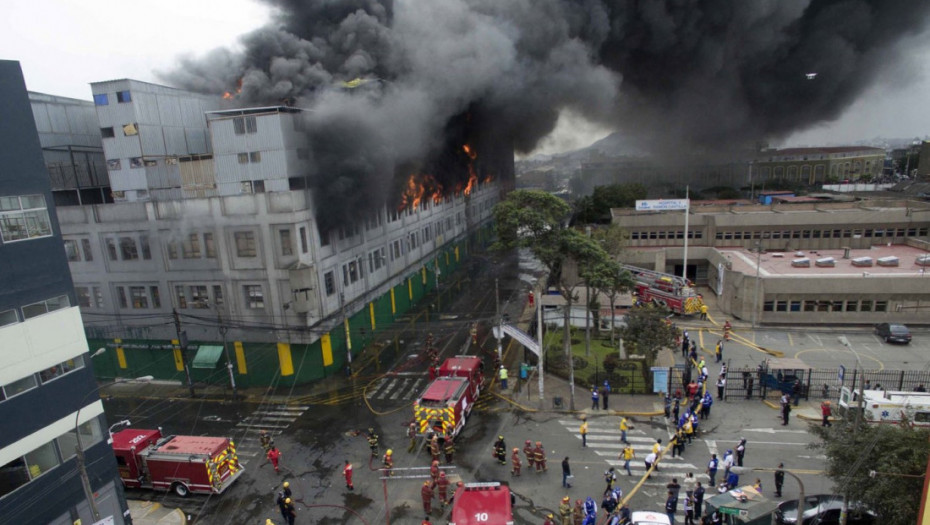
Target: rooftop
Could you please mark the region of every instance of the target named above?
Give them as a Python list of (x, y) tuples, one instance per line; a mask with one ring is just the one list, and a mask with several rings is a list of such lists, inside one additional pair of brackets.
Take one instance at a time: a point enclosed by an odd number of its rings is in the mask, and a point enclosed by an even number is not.
[[(916, 264), (916, 258), (921, 255), (928, 255), (927, 251), (912, 246), (900, 245), (877, 245), (867, 249), (851, 249), (848, 259), (844, 259), (844, 249), (791, 251), (785, 252), (768, 251), (761, 254), (759, 268), (759, 275), (766, 278), (789, 277), (863, 277), (868, 276), (891, 277), (913, 277), (922, 276), (923, 267)], [(756, 275), (758, 253), (740, 248), (718, 248), (719, 252), (732, 262), (732, 269), (748, 275)], [(889, 257), (897, 257), (900, 266), (880, 266), (878, 260)], [(810, 259), (810, 267), (794, 267), (792, 261), (804, 258)], [(865, 258), (871, 258), (872, 266), (853, 266), (853, 259), (859, 259), (864, 263)], [(835, 266), (818, 266), (816, 261), (833, 257)]]

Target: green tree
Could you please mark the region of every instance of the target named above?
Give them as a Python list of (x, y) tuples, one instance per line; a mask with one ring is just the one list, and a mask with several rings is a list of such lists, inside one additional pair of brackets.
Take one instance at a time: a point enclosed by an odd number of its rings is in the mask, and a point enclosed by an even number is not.
[(930, 451), (930, 429), (900, 425), (865, 425), (856, 430), (852, 418), (847, 418), (830, 427), (811, 425), (810, 431), (822, 439), (810, 446), (821, 451), (827, 458), (827, 475), (835, 482), (837, 492), (846, 495), (850, 501), (862, 502), (881, 516), (881, 523), (892, 525), (908, 525), (917, 523), (920, 499), (914, 496), (921, 494)]
[[(571, 210), (565, 202), (546, 192), (531, 190), (517, 190), (508, 194), (507, 198), (496, 205), (494, 211), (497, 236), (496, 249), (510, 249), (516, 247), (525, 247), (530, 249), (534, 255), (549, 271), (549, 282), (554, 283), (566, 302), (563, 320), (563, 349), (569, 363), (570, 383), (574, 381), (571, 350), (570, 321), (572, 306), (577, 300), (575, 290), (581, 281), (576, 268), (588, 268), (609, 260), (609, 256), (599, 244), (578, 231), (566, 226)], [(572, 392), (570, 408), (574, 409), (574, 396)]]
[(650, 304), (645, 306), (631, 309), (626, 316), (626, 326), (620, 332), (625, 342), (634, 344), (637, 352), (646, 356), (647, 361), (652, 364), (655, 360), (659, 349), (673, 346), (679, 331), (671, 324), (667, 322), (665, 310), (660, 309)]
[(642, 184), (634, 183), (622, 183), (595, 187), (591, 196), (583, 197), (576, 202), (576, 222), (584, 224), (599, 223), (605, 224), (611, 221), (610, 208), (631, 208), (635, 206), (635, 201), (639, 199), (645, 199), (647, 195), (647, 190)]

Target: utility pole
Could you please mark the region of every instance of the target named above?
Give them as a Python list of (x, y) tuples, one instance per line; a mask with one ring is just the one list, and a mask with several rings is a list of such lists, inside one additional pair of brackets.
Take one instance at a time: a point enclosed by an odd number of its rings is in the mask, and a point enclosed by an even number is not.
[(234, 377), (233, 366), (228, 350), (227, 341), (227, 335), (228, 327), (226, 327), (220, 313), (219, 307), (217, 304), (217, 319), (219, 326), (219, 330), (221, 334), (223, 347), (227, 363), (227, 368), (234, 402), (238, 399), (237, 388)]
[(191, 397), (195, 397), (195, 393), (188, 361), (186, 353), (188, 344), (186, 332), (182, 331), (181, 326), (180, 318), (177, 311), (174, 307), (172, 310), (175, 327), (176, 329), (178, 345), (185, 374)]
[(436, 302), (437, 308), (436, 307), (437, 317), (437, 321), (441, 305), (441, 295), (439, 287), (439, 279), (440, 273), (439, 260), (437, 255), (435, 262), (435, 270), (434, 274), (435, 280), (435, 288), (437, 296)]
[(682, 277), (686, 287), (688, 281), (687, 276), (688, 250), (689, 225), (690, 205), (690, 200), (689, 185), (686, 185), (685, 213), (684, 228), (683, 262)]
[[(495, 279), (496, 312), (498, 330), (496, 334), (497, 344), (497, 355), (502, 367), (504, 366), (502, 352), (502, 319), (500, 309), (500, 307), (498, 279)], [(499, 373), (499, 371), (495, 371), (495, 373)]]
[(351, 336), (348, 318), (346, 313), (344, 292), (340, 292), (340, 300), (341, 310), (345, 332), (346, 342), (346, 369), (347, 375), (351, 375), (352, 355)]
[(545, 352), (543, 342), (543, 327), (542, 304), (542, 298), (543, 286), (541, 280), (539, 281), (536, 295), (537, 333), (537, 339), (539, 346), (539, 351), (537, 368), (539, 399), (539, 408), (544, 409), (544, 360)]

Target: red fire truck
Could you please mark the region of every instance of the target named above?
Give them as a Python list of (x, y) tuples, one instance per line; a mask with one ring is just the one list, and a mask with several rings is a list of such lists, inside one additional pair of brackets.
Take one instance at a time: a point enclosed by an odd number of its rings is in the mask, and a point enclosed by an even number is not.
[(664, 307), (679, 315), (688, 315), (700, 312), (703, 301), (700, 295), (695, 290), (691, 282), (679, 276), (627, 265), (621, 265), (623, 269), (629, 271), (635, 283), (635, 291), (639, 301), (646, 303), (652, 303), (658, 306)]
[(487, 483), (468, 483), (456, 489), (453, 500), (453, 505), (448, 525), (510, 525), (514, 524), (512, 512), (513, 497), (508, 487), (497, 482)]
[(483, 377), (480, 358), (473, 356), (455, 356), (445, 360), (439, 369), (437, 378), (429, 384), (414, 404), (414, 416), (420, 434), (434, 433), (442, 439), (448, 436), (456, 436), (464, 426), (465, 421), (480, 393)]
[(126, 429), (112, 435), (113, 446), (121, 479), (127, 488), (150, 488), (156, 490), (173, 491), (184, 498), (191, 493), (218, 494), (226, 490), (244, 471), (238, 460), (234, 444), (229, 438), (194, 436), (163, 436), (161, 430)]

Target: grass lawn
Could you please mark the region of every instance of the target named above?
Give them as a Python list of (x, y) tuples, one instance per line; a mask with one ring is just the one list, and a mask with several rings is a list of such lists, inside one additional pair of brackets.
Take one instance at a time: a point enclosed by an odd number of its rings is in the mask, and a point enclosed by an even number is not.
[[(609, 354), (619, 355), (618, 340), (617, 336), (612, 347), (608, 334), (599, 338), (592, 329), (591, 336), (590, 351), (586, 353), (583, 329), (572, 329), (572, 352), (574, 359), (574, 379), (577, 387), (590, 389), (593, 384), (602, 385), (605, 379), (610, 380), (612, 393), (630, 393), (631, 383), (635, 393), (645, 393), (648, 387), (642, 369), (647, 366), (643, 360), (630, 360), (620, 361), (621, 365), (608, 375), (602, 364)], [(547, 332), (544, 337), (548, 370), (559, 375), (567, 378), (569, 371), (562, 347), (563, 331), (561, 328)]]

